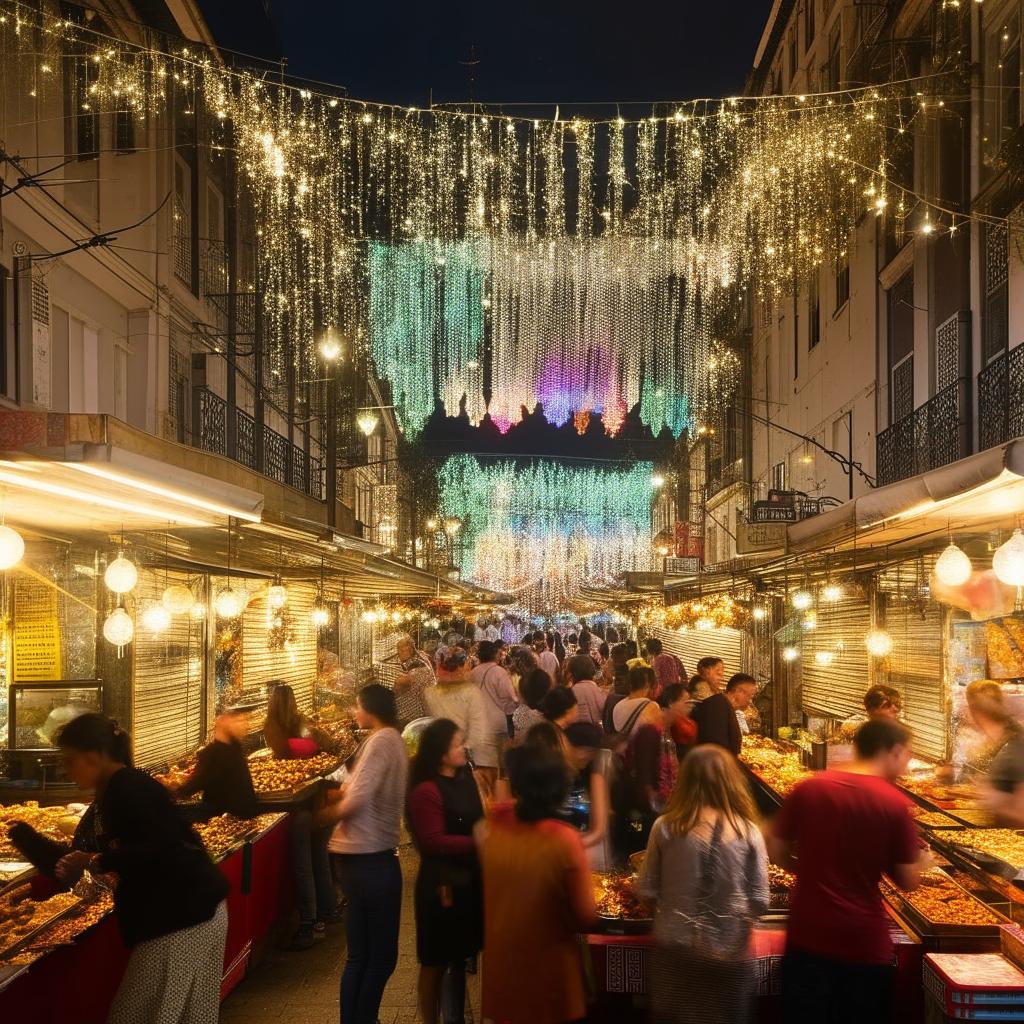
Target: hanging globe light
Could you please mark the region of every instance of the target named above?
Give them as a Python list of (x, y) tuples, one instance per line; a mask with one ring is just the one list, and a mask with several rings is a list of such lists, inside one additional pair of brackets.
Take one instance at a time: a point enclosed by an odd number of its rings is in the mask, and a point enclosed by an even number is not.
[(129, 593), (136, 585), (138, 578), (138, 571), (134, 563), (127, 558), (122, 553), (108, 565), (104, 574), (104, 582), (111, 591), (117, 594)]
[(162, 603), (152, 602), (143, 610), (141, 618), (144, 628), (149, 632), (155, 634), (161, 633), (171, 625), (171, 613)]
[(791, 597), (791, 601), (794, 608), (801, 611), (809, 609), (813, 603), (813, 595), (807, 590), (802, 589), (794, 592)]
[(893, 640), (890, 634), (884, 630), (880, 629), (872, 629), (865, 635), (865, 646), (871, 656), (881, 658), (887, 657), (891, 652), (893, 648)]
[(119, 607), (113, 610), (103, 623), (103, 637), (110, 643), (120, 649), (132, 641), (134, 634), (134, 624), (131, 617), (124, 609)]
[(827, 602), (834, 603), (842, 599), (843, 595), (843, 587), (837, 584), (827, 584), (822, 591), (822, 598)]
[(323, 604), (318, 601), (311, 611), (310, 618), (312, 625), (317, 628), (321, 628), (327, 625), (330, 619), (330, 613), (328, 608)]
[(992, 563), (993, 569), (998, 579), (1007, 586), (1024, 587), (1024, 532), (1018, 527), (1010, 538), (995, 551)]
[(9, 570), (19, 563), (24, 556), (25, 544), (23, 537), (13, 528), (3, 525), (0, 529), (0, 570)]
[(283, 608), (287, 601), (288, 595), (287, 587), (279, 580), (268, 588), (267, 595), (267, 603), (270, 608), (276, 610)]
[(226, 587), (218, 592), (215, 601), (215, 609), (218, 617), (228, 619), (234, 619), (239, 617), (245, 609), (247, 602), (247, 595), (240, 590), (230, 587)]
[(190, 588), (182, 584), (172, 584), (164, 590), (161, 601), (164, 608), (172, 615), (181, 615), (190, 611), (194, 602), (194, 597)]
[(963, 550), (951, 542), (938, 559), (935, 566), (935, 575), (940, 582), (947, 586), (960, 586), (968, 581), (972, 572), (972, 565), (970, 559)]
[(372, 610), (367, 610), (362, 613), (361, 618), (363, 622), (370, 624), (376, 623), (377, 619), (377, 613)]
[(754, 620), (759, 621), (765, 620), (767, 616), (767, 610), (761, 606), (755, 606), (752, 612), (752, 616)]
[(364, 410), (358, 414), (356, 421), (359, 428), (367, 437), (373, 434), (379, 422), (379, 418), (375, 412), (371, 410)]
[(782, 654), (783, 660), (788, 663), (795, 661), (799, 656), (799, 651), (796, 647), (788, 646), (783, 649)]

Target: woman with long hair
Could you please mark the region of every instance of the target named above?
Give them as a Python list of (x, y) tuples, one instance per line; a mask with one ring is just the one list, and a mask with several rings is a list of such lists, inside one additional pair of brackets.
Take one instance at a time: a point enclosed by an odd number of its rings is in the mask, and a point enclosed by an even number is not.
[[(528, 737), (529, 756), (509, 757), (508, 770), (515, 803), (496, 805), (478, 831), (485, 900), (482, 1002), (482, 1018), (512, 1024), (561, 1024), (586, 1017), (586, 1005), (577, 934), (590, 928), (596, 919), (592, 880), (581, 840), (577, 832), (559, 820), (568, 793), (569, 775), (565, 755), (546, 743), (534, 745)], [(547, 723), (537, 728), (553, 733), (554, 727)]]
[(640, 887), (657, 905), (654, 932), (656, 943), (652, 966), (652, 1017), (655, 1024), (743, 1024), (753, 1019), (754, 971), (749, 947), (752, 924), (768, 907), (767, 855), (751, 795), (736, 761), (723, 749), (709, 744), (692, 750), (684, 760), (668, 805), (651, 830)]
[(966, 705), (975, 726), (987, 739), (993, 752), (989, 770), (986, 804), (1002, 824), (1015, 828), (1024, 827), (1024, 729), (1007, 707), (1003, 690), (999, 683), (992, 680), (979, 680), (969, 683), (965, 690)]
[(461, 1024), (464, 1020), (466, 961), (478, 955), (483, 944), (482, 899), (479, 865), (473, 835), (474, 826), (484, 815), (478, 786), (468, 765), (463, 732), (454, 721), (441, 718), (431, 723), (420, 735), (418, 750), (410, 770), (408, 812), (410, 831), (421, 857), (415, 889), (416, 943), (420, 969), (418, 990), (421, 1016), (425, 1024), (436, 1024), (440, 1013), (445, 1024)]
[(544, 720), (543, 701), (554, 685), (550, 676), (544, 669), (537, 667), (521, 680), (519, 688), (521, 701), (513, 713), (513, 728), (515, 741), (520, 743), (532, 726)]
[(109, 718), (89, 712), (70, 721), (57, 736), (68, 776), (82, 789), (94, 790), (100, 852), (71, 851), (60, 858), (55, 873), (64, 884), (73, 885), (87, 868), (95, 874), (115, 873), (114, 904), (123, 942), (133, 951), (108, 1017), (110, 1024), (152, 1021), (161, 1024), (217, 1024), (226, 933), (228, 882), (209, 858), (198, 835), (180, 813), (167, 789), (145, 772), (132, 767), (130, 737)]

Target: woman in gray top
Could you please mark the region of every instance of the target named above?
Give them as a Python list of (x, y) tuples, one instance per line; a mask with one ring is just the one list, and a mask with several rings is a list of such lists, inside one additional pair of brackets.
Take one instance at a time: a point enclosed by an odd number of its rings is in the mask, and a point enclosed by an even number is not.
[(696, 747), (684, 760), (665, 813), (653, 825), (641, 878), (641, 890), (657, 903), (654, 934), (657, 942), (652, 962), (652, 1003), (654, 1024), (744, 1024), (753, 1018), (754, 972), (750, 949), (750, 934), (753, 922), (768, 909), (767, 855), (764, 840), (755, 822), (756, 813), (746, 783), (733, 757), (715, 745)]

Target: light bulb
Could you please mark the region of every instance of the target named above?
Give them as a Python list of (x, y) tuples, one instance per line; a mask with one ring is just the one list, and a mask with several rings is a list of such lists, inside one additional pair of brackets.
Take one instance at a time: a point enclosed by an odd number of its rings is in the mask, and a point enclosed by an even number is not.
[(759, 605), (752, 610), (752, 617), (757, 621), (763, 621), (767, 616), (767, 610)]
[(830, 666), (835, 658), (833, 652), (825, 650), (820, 650), (815, 653), (814, 659), (816, 663), (821, 666)]
[(325, 605), (318, 603), (313, 608), (310, 615), (310, 621), (314, 627), (321, 628), (327, 625), (330, 619), (330, 614), (328, 609)]
[(286, 604), (288, 595), (287, 587), (280, 583), (275, 583), (268, 588), (267, 595), (267, 602), (269, 607), (275, 610), (279, 610)]
[(893, 648), (893, 641), (891, 636), (885, 630), (879, 629), (873, 629), (868, 632), (865, 637), (865, 646), (871, 656), (881, 658), (887, 657), (891, 652)]
[(134, 624), (131, 617), (124, 609), (119, 607), (113, 610), (103, 623), (103, 635), (108, 642), (119, 648), (123, 647), (132, 641), (134, 634)]
[(377, 620), (377, 613), (371, 609), (363, 612), (361, 617), (362, 621), (369, 624), (374, 624)]
[(138, 572), (136, 566), (121, 553), (117, 558), (108, 565), (104, 574), (104, 582), (111, 591), (118, 594), (123, 594), (131, 591), (136, 585), (138, 578)]
[(9, 570), (19, 563), (24, 556), (25, 544), (23, 537), (13, 528), (3, 525), (0, 529), (0, 570)]
[(183, 584), (172, 584), (164, 590), (161, 601), (163, 606), (170, 614), (177, 615), (189, 612), (195, 602), (191, 589)]
[(432, 517), (427, 519), (425, 524), (427, 529), (432, 532), (436, 532), (439, 528), (439, 522), (437, 518)]
[(960, 586), (968, 581), (972, 572), (972, 564), (966, 553), (955, 544), (951, 542), (938, 559), (935, 566), (935, 574), (939, 581), (948, 586)]
[(247, 595), (241, 591), (230, 587), (224, 587), (217, 595), (215, 601), (215, 609), (218, 617), (228, 619), (234, 619), (239, 617), (245, 609), (247, 602)]
[(161, 603), (153, 602), (146, 606), (142, 613), (142, 624), (149, 633), (157, 634), (167, 629), (171, 624), (171, 612)]
[(391, 612), (391, 620), (393, 623), (397, 623), (401, 621), (402, 617), (401, 613), (397, 611)]
[(782, 657), (785, 662), (794, 662), (799, 656), (799, 652), (797, 648), (790, 646), (783, 648)]
[(665, 478), (661, 473), (656, 473), (651, 476), (651, 484), (654, 489), (659, 489), (665, 485)]
[(837, 602), (843, 597), (843, 590), (841, 586), (837, 584), (830, 584), (825, 586), (822, 592), (823, 599), (828, 602)]
[(993, 569), (998, 579), (1009, 586), (1024, 587), (1024, 532), (1018, 527), (1010, 538), (995, 551), (992, 563)]
[(371, 410), (363, 410), (357, 417), (356, 421), (360, 430), (368, 437), (374, 433), (379, 422), (379, 418), (376, 413)]
[(813, 596), (808, 590), (796, 590), (791, 597), (791, 601), (794, 608), (798, 610), (805, 610), (811, 607), (813, 600)]
[(321, 356), (328, 362), (334, 362), (340, 357), (342, 350), (341, 345), (334, 333), (330, 331), (321, 343), (319, 348)]

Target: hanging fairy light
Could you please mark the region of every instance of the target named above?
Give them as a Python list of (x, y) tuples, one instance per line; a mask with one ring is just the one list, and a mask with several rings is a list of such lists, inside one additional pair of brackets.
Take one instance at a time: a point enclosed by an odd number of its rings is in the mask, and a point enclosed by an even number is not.
[(288, 590), (278, 577), (274, 583), (269, 586), (267, 592), (267, 604), (273, 610), (279, 610), (284, 607), (288, 599)]
[(134, 624), (131, 617), (123, 607), (117, 607), (106, 618), (103, 625), (103, 634), (105, 639), (114, 646), (118, 648), (118, 655), (120, 656), (125, 646), (133, 641), (134, 633)]
[(799, 649), (793, 646), (787, 646), (783, 648), (781, 656), (784, 661), (788, 663), (796, 661), (799, 657)]
[(0, 525), (0, 570), (6, 571), (17, 565), (23, 558), (25, 551), (25, 542), (20, 533), (6, 525)]
[(356, 421), (359, 428), (364, 435), (368, 437), (372, 435), (378, 426), (379, 418), (377, 414), (371, 410), (363, 410), (357, 416)]
[(962, 549), (951, 541), (936, 561), (934, 572), (938, 580), (947, 586), (961, 586), (970, 579), (972, 572), (972, 565), (970, 559)]
[(314, 606), (310, 614), (310, 619), (313, 626), (319, 628), (326, 626), (330, 620), (330, 611), (326, 605), (318, 601)]
[(755, 606), (751, 613), (754, 620), (759, 621), (764, 621), (767, 617), (767, 610), (762, 606)]
[(224, 619), (236, 619), (241, 616), (248, 603), (248, 595), (243, 591), (232, 586), (226, 586), (217, 593), (214, 603), (214, 607), (218, 617)]
[(201, 601), (195, 601), (189, 609), (189, 615), (191, 620), (198, 622), (204, 620), (207, 615), (207, 607), (205, 602)]
[(160, 602), (151, 602), (142, 611), (141, 619), (143, 627), (151, 634), (158, 634), (166, 630), (171, 624), (171, 612)]
[(891, 635), (883, 629), (876, 628), (869, 631), (865, 636), (865, 647), (871, 656), (877, 658), (885, 658), (891, 653), (894, 645)]
[(813, 603), (813, 596), (811, 592), (805, 589), (801, 589), (793, 592), (791, 599), (792, 606), (799, 611), (804, 611), (810, 608)]
[(831, 603), (835, 603), (841, 600), (844, 594), (842, 586), (834, 583), (830, 583), (825, 586), (822, 591), (822, 599), (827, 602)]
[(138, 570), (134, 563), (120, 553), (116, 559), (109, 563), (104, 574), (104, 581), (107, 587), (113, 592), (120, 595), (130, 592), (135, 586), (138, 580)]

